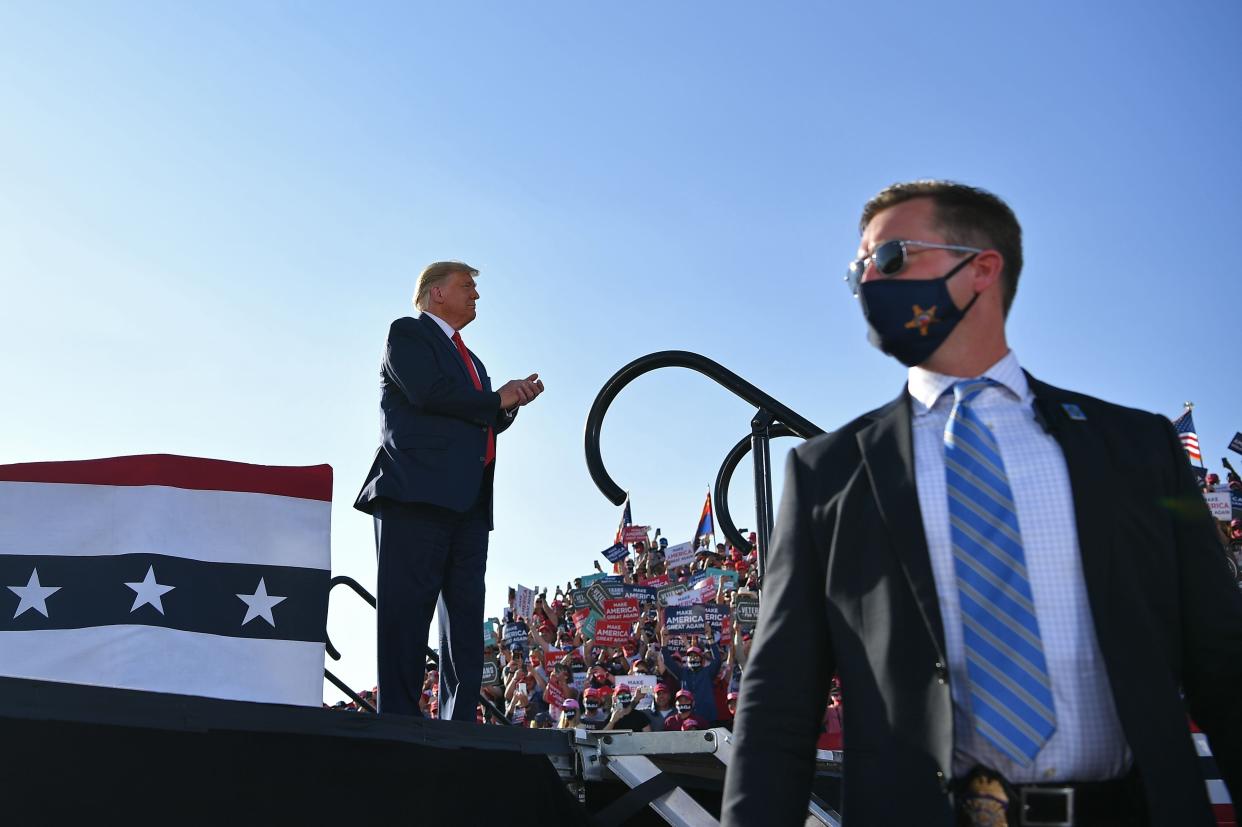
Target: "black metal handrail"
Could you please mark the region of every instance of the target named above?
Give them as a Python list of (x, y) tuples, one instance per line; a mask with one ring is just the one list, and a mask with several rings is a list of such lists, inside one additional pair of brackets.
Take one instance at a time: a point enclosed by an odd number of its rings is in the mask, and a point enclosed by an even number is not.
[[(726, 456), (717, 474), (713, 488), (714, 503), (716, 511), (716, 518), (722, 533), (731, 544), (745, 553), (751, 549), (752, 545), (736, 526), (732, 518), (729, 503), (729, 489), (734, 471), (741, 461), (752, 449), (753, 436), (749, 435), (739, 440)], [(770, 428), (769, 437), (774, 438), (799, 435), (779, 422)]]
[[(776, 436), (793, 435), (808, 439), (824, 433), (822, 429), (757, 387), (713, 360), (690, 351), (660, 351), (638, 358), (618, 370), (604, 385), (596, 397), (588, 414), (585, 429), (585, 448), (588, 471), (602, 494), (617, 506), (625, 501), (626, 491), (611, 478), (604, 466), (600, 449), (600, 435), (604, 416), (615, 398), (629, 383), (648, 372), (668, 367), (683, 367), (702, 374), (758, 408), (751, 422), (750, 449), (754, 454), (755, 479), (759, 548), (759, 572), (762, 579), (765, 556), (774, 516), (772, 497), (769, 440)], [(722, 508), (721, 485), (726, 487), (734, 469), (746, 451), (735, 445), (717, 477), (716, 493), (718, 514)], [(750, 548), (749, 542), (740, 536), (728, 511), (726, 492), (723, 502), (722, 530), (727, 524), (726, 537), (739, 547)]]
[[(377, 600), (373, 595), (353, 578), (341, 574), (330, 579), (329, 594), (336, 586), (343, 585), (348, 586), (374, 609), (377, 608)], [(355, 692), (337, 676), (325, 667), (324, 672), (325, 676), (331, 683), (357, 703), (361, 707), (374, 714), (378, 714), (378, 710)], [(491, 715), (504, 725), (512, 725), (512, 723), (500, 708), (484, 693), (480, 692), (480, 701)], [(335, 661), (341, 660), (341, 654), (332, 643), (325, 629), (325, 642), (327, 654)], [(438, 652), (427, 646), (427, 656), (438, 664)]]

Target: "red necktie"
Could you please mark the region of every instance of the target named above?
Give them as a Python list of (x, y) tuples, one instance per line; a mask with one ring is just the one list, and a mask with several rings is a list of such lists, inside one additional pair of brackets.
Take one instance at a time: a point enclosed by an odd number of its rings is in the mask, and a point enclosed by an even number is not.
[[(476, 390), (482, 390), (482, 385), (479, 375), (459, 332), (455, 331), (452, 339), (460, 355), (464, 362)], [(489, 426), (487, 430), (487, 444), (484, 465), (490, 465), (495, 459), (495, 441), (493, 428)]]

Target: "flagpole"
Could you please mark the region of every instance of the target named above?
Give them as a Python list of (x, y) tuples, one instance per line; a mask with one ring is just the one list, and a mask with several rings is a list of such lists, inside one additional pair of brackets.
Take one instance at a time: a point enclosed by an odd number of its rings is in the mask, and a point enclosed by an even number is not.
[(709, 507), (709, 513), (711, 516), (712, 531), (711, 536), (711, 548), (714, 552), (716, 546), (715, 533), (714, 528), (715, 524), (714, 513), (714, 508), (711, 503), (711, 487), (708, 485), (707, 494), (707, 499)]

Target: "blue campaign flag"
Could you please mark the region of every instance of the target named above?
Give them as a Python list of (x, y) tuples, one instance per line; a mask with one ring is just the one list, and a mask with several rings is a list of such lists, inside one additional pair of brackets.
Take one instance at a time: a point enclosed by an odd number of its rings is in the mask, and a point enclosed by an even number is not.
[(1237, 432), (1229, 444), (1228, 448), (1236, 453), (1242, 454), (1242, 432)]
[(628, 553), (627, 549), (624, 543), (619, 542), (600, 552), (612, 563), (617, 563), (624, 559)]

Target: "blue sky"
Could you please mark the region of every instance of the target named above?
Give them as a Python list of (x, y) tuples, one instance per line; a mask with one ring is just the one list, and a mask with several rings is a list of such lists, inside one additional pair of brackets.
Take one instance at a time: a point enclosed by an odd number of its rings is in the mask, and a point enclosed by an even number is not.
[[(1234, 2), (997, 4), (993, 3), (421, 4), (63, 2), (0, 5), (0, 452), (0, 463), (165, 452), (274, 464), (331, 464), (335, 470), (333, 569), (373, 585), (374, 555), (369, 519), (349, 508), (378, 443), (378, 359), (388, 322), (407, 314), (416, 272), (431, 259), (460, 258), (481, 268), (479, 318), (464, 333), (498, 382), (540, 371), (548, 390), (499, 441), (497, 520), (489, 561), (488, 606), (499, 607), (507, 584), (550, 585), (585, 572), (610, 539), (620, 513), (589, 482), (582, 454), (582, 425), (595, 392), (621, 364), (656, 349), (690, 349), (718, 360), (829, 430), (897, 394), (904, 370), (866, 344), (863, 322), (840, 277), (856, 246), (859, 206), (886, 183), (917, 177), (950, 177), (994, 190), (1012, 204), (1025, 229), (1026, 266), (1008, 330), (1023, 365), (1044, 380), (1171, 416), (1192, 399), (1205, 456), (1214, 468), (1242, 418), (1230, 345), (1237, 337), (1235, 245), (1242, 214), (1240, 9)], [(642, 378), (618, 399), (604, 427), (603, 454), (616, 480), (632, 491), (635, 519), (686, 540), (725, 451), (746, 432), (751, 409), (708, 381), (680, 370)], [(371, 616), (338, 593), (329, 629), (348, 659), (338, 669), (356, 687), (373, 683)], [(732, 499), (739, 524), (752, 524), (749, 478), (739, 473)]]

